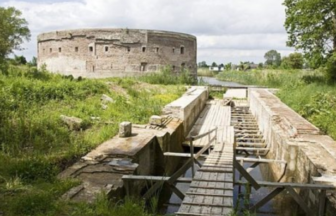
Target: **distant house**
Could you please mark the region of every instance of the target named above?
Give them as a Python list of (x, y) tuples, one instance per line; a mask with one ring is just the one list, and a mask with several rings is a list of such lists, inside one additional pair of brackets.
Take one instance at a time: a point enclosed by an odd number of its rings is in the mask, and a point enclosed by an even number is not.
[(231, 70), (234, 71), (239, 71), (240, 69), (241, 68), (237, 65), (233, 64), (231, 66)]
[(210, 66), (209, 69), (209, 71), (220, 72), (220, 71), (224, 71), (224, 67), (214, 67)]
[(249, 67), (249, 69), (258, 69), (258, 64), (250, 64)]

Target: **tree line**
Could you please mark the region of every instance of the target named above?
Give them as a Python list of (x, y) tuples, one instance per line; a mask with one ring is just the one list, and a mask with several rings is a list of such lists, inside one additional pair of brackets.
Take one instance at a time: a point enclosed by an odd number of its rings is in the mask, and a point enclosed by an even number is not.
[(289, 54), (288, 56), (285, 56), (281, 58), (281, 54), (275, 50), (271, 50), (267, 52), (264, 54), (265, 62), (256, 64), (253, 62), (246, 61), (244, 62), (241, 61), (239, 64), (234, 65), (234, 64), (230, 62), (226, 64), (218, 64), (214, 62), (210, 65), (209, 65), (204, 61), (198, 63), (198, 67), (201, 68), (218, 67), (223, 68), (226, 70), (238, 69), (241, 70), (255, 69), (270, 68), (274, 69), (278, 68), (285, 69), (301, 69), (305, 66), (304, 63), (304, 58), (302, 54), (297, 52)]

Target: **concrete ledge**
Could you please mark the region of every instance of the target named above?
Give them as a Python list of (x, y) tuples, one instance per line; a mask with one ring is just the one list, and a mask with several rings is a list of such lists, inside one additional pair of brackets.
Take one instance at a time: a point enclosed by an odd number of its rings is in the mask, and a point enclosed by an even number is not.
[(165, 106), (164, 111), (166, 113), (172, 116), (173, 117), (183, 120), (184, 128), (184, 134), (188, 134), (197, 118), (202, 111), (205, 105), (208, 98), (208, 91), (207, 87), (191, 87), (183, 96), (176, 100)]
[[(282, 102), (276, 96), (266, 89), (249, 89), (249, 101), (251, 111), (257, 119), (259, 127), (265, 138), (266, 143), (270, 144), (270, 150), (266, 157), (274, 159), (287, 161), (288, 166), (286, 172), (282, 181), (286, 182), (309, 183), (315, 183), (314, 179), (327, 184), (336, 184), (336, 142), (328, 136), (321, 135), (318, 128), (306, 120)], [(299, 192), (310, 207), (315, 208), (318, 203), (318, 191), (303, 191)], [(275, 179), (279, 179), (282, 175), (283, 169), (280, 164), (269, 164)], [(328, 211), (335, 213), (335, 203), (331, 197), (336, 197), (332, 193), (329, 197), (328, 207)]]

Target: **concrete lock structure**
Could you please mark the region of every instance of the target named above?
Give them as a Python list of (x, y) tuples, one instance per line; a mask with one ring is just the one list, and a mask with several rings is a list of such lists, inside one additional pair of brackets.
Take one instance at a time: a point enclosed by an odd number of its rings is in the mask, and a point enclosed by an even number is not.
[(196, 62), (197, 46), (196, 37), (188, 34), (163, 31), (151, 30), (121, 29), (83, 29), (79, 30), (55, 31), (47, 33), (43, 33), (38, 36), (38, 68), (45, 64), (49, 71), (66, 75), (72, 75), (76, 77), (98, 78), (141, 75), (147, 72), (155, 72), (166, 66), (170, 65), (175, 73), (179, 73), (184, 68), (189, 70), (192, 75), (196, 77), (197, 66)]

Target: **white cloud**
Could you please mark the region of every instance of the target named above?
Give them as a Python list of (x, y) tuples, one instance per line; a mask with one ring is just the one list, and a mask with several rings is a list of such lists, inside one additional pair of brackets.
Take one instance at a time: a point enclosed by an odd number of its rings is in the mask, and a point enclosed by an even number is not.
[(23, 17), (27, 19), (32, 33), (32, 40), (23, 46), (28, 49), (16, 53), (26, 55), (29, 59), (36, 54), (36, 36), (40, 33), (49, 31), (66, 29), (110, 27), (152, 29), (168, 30), (193, 34), (197, 36), (199, 49), (198, 61), (206, 60), (208, 62), (226, 58), (236, 63), (249, 57), (258, 62), (263, 61), (263, 56), (266, 51), (274, 48), (288, 53), (290, 49), (286, 48), (285, 43), (287, 36), (283, 25), (285, 18), (284, 8), (281, 0), (182, 0), (86, 0), (62, 1), (52, 0), (45, 1), (39, 0), (2, 0), (1, 6), (14, 6), (23, 12)]

